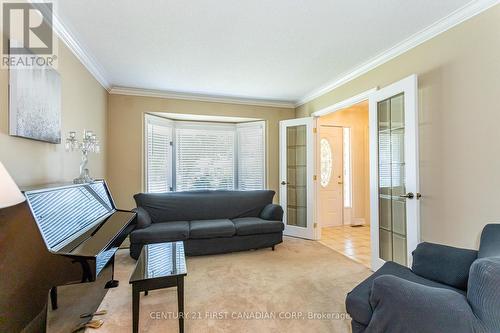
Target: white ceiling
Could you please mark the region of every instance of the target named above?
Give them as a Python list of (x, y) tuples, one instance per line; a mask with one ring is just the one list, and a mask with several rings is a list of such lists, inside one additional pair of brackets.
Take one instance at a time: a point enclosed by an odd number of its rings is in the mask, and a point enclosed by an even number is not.
[(127, 87), (174, 92), (280, 101), (296, 102), (332, 81), (341, 77), (378, 55), (435, 23), (467, 4), (470, 0), (293, 0), (193, 0), (189, 1), (159, 0), (66, 0), (57, 2), (58, 16), (62, 24), (96, 64), (105, 79), (113, 87)]

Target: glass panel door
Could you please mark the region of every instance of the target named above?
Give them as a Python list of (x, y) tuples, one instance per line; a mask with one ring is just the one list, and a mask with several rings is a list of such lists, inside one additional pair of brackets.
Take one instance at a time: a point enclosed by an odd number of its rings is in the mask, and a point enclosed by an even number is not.
[(280, 122), (280, 203), (284, 210), (284, 217), (285, 229), (284, 234), (297, 237), (314, 239), (314, 225), (312, 221), (313, 216), (311, 207), (313, 200), (312, 182), (314, 166), (312, 141), (313, 139), (313, 122), (312, 118), (303, 118), (299, 119), (288, 120)]
[(419, 224), (418, 161), (417, 82), (416, 76), (411, 76), (376, 92), (370, 97), (370, 136), (371, 228), (372, 250), (372, 269), (376, 271), (385, 261), (393, 261), (405, 266), (411, 266), (411, 253), (419, 242)]
[(285, 222), (289, 225), (307, 228), (307, 205), (306, 201), (307, 197), (307, 167), (306, 138), (306, 125), (298, 125), (296, 126), (290, 126), (286, 128), (287, 164), (286, 162), (287, 174), (287, 201), (286, 212), (287, 218)]
[(403, 265), (407, 265), (406, 250), (406, 198), (401, 196), (406, 194), (405, 180), (404, 141), (405, 126), (404, 121), (404, 93), (379, 101), (377, 106), (378, 118), (378, 141), (379, 199), (379, 244), (380, 258), (386, 261), (394, 261)]

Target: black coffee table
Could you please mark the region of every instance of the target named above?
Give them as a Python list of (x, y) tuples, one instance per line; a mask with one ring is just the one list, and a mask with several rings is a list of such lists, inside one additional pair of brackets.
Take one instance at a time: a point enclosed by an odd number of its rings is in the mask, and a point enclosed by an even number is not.
[(183, 242), (170, 242), (166, 243), (149, 244), (144, 246), (139, 257), (129, 282), (132, 286), (133, 290), (133, 332), (137, 333), (139, 324), (140, 293), (144, 291), (146, 295), (149, 290), (161, 289), (171, 287), (177, 287), (179, 327), (180, 332), (184, 333), (184, 322), (183, 318), (184, 308), (184, 278), (187, 274)]

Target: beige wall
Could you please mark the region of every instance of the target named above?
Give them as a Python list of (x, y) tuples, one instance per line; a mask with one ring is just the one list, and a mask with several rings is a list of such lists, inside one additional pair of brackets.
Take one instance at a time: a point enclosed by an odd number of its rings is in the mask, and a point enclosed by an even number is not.
[[(0, 318), (0, 330), (4, 331), (19, 332), (36, 317), (40, 319), (39, 312), (46, 304), (48, 289), (38, 288), (47, 284), (42, 268), (49, 269), (60, 265), (55, 257), (49, 255), (25, 203), (1, 210), (0, 215), (0, 271), (2, 278), (7, 276), (12, 277), (0, 283)], [(8, 71), (0, 69), (0, 160), (6, 167), (19, 185), (32, 185), (53, 182), (69, 181), (78, 175), (80, 158), (79, 154), (65, 152), (63, 144), (52, 144), (8, 136)], [(106, 120), (107, 92), (64, 45), (59, 43), (59, 71), (61, 78), (62, 112), (62, 130), (64, 134), (71, 130), (93, 129), (102, 141), (106, 145)], [(106, 146), (99, 156), (90, 156), (89, 168), (95, 177), (105, 177), (105, 162)], [(41, 322), (34, 320), (34, 327)]]
[(498, 202), (498, 191), (500, 187), (500, 157), (497, 150), (500, 139), (500, 5), (498, 5), (352, 81), (296, 109), (296, 116), (301, 117), (376, 86), (382, 87), (414, 73), (419, 75), (420, 189), (423, 196), (421, 203), (421, 235), (423, 240), (473, 248), (477, 247), (481, 229), (486, 223), (500, 222), (500, 206)]
[(122, 208), (129, 208), (136, 207), (132, 196), (143, 190), (143, 132), (143, 124), (144, 114), (148, 112), (162, 112), (207, 115), (249, 117), (266, 120), (267, 136), (267, 177), (268, 187), (278, 193), (279, 187), (279, 134), (279, 120), (294, 118), (294, 109), (207, 102), (160, 98), (118, 95), (110, 95), (108, 101), (108, 133), (107, 178), (114, 198), (118, 206)]
[[(9, 136), (8, 121), (8, 70), (0, 70), (0, 159), (19, 185), (31, 185), (65, 181), (69, 181), (78, 176), (80, 157), (78, 153), (67, 153), (64, 148), (64, 144), (52, 144), (21, 138)], [(62, 112), (62, 131), (63, 141), (67, 131), (76, 130), (80, 132), (85, 128), (94, 130), (103, 144), (103, 149), (100, 155), (91, 155), (89, 165), (91, 173), (94, 177), (104, 177), (105, 173), (107, 92), (93, 77), (71, 52), (59, 41), (59, 71), (61, 78)]]
[(362, 103), (327, 115), (319, 118), (318, 123), (320, 126), (320, 137), (321, 135), (321, 126), (325, 125), (347, 127), (351, 128), (351, 151), (352, 207), (351, 218), (363, 218), (368, 225), (370, 220), (369, 193), (369, 162), (368, 119), (368, 103)]

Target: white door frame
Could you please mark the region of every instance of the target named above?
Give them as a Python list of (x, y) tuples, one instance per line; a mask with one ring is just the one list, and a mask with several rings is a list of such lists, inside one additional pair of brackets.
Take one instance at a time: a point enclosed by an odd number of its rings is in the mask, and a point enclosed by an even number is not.
[[(405, 118), (405, 139), (404, 148), (406, 168), (405, 167), (406, 189), (407, 193), (412, 192), (416, 196), (419, 191), (418, 138), (418, 87), (416, 74), (410, 76), (383, 88), (372, 94), (369, 99), (370, 162), (370, 196), (371, 246), (372, 260), (371, 267), (374, 271), (381, 267), (385, 261), (379, 258), (379, 202), (378, 198), (379, 194), (378, 163), (378, 140), (377, 103), (390, 97), (403, 93), (405, 94), (404, 102)], [(407, 219), (407, 260), (408, 266), (411, 266), (412, 257), (411, 252), (415, 249), (419, 242), (420, 238), (420, 222), (419, 207), (420, 201), (415, 198), (407, 201), (406, 209)]]
[[(280, 203), (283, 208), (284, 212), (283, 220), (285, 224), (284, 234), (290, 236), (316, 240), (315, 235), (316, 217), (314, 206), (316, 199), (316, 181), (313, 181), (316, 168), (315, 153), (316, 141), (316, 136), (314, 132), (316, 127), (316, 120), (312, 117), (293, 119), (280, 121), (280, 141), (279, 145), (280, 149)], [(287, 225), (286, 221), (287, 215), (287, 151), (287, 127), (295, 126), (306, 125), (306, 158), (307, 196), (306, 200), (307, 212), (307, 228)]]
[[(368, 101), (370, 96), (377, 91), (377, 87), (372, 88), (342, 101), (319, 110), (311, 114), (315, 119), (350, 107), (354, 105), (364, 101)], [(319, 137), (320, 133), (319, 129), (316, 135), (316, 146), (315, 150), (317, 151), (316, 156), (319, 156)], [(321, 239), (321, 225), (318, 225), (315, 231), (315, 239)], [(315, 215), (319, 217), (319, 201), (316, 201), (315, 208)], [(321, 174), (319, 169), (321, 164), (316, 165), (316, 174), (319, 175)], [(316, 185), (316, 198), (319, 198), (319, 193), (320, 187)], [(371, 142), (371, 135), (369, 139)]]

